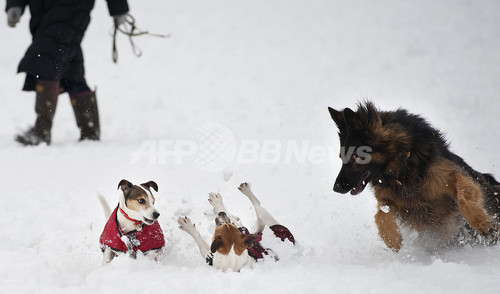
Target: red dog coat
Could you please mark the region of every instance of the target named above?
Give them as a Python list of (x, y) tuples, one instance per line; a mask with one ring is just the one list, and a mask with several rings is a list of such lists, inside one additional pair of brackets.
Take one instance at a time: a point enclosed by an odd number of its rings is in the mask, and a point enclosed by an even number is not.
[[(254, 241), (254, 245), (250, 248), (248, 248), (248, 254), (256, 260), (261, 259), (266, 255), (268, 255), (268, 249), (263, 248), (260, 243), (262, 240), (262, 233), (257, 233), (257, 237)], [(295, 245), (295, 240), (292, 234), (289, 229), (284, 226), (280, 225), (275, 225), (270, 227), (276, 237), (280, 239), (284, 242), (287, 239), (293, 244)], [(238, 229), (245, 234), (249, 234), (248, 230), (244, 227)]]
[[(142, 231), (132, 231), (126, 234), (123, 234), (119, 226), (117, 219), (117, 214), (118, 206), (116, 207), (105, 226), (100, 238), (101, 249), (103, 250), (107, 247), (116, 252), (128, 252), (132, 250), (135, 252), (139, 251), (144, 252), (160, 249), (165, 245), (165, 241), (163, 233), (158, 221), (156, 221), (150, 225), (143, 225)], [(123, 236), (127, 237), (127, 239), (123, 238)], [(126, 239), (126, 243), (122, 240)]]

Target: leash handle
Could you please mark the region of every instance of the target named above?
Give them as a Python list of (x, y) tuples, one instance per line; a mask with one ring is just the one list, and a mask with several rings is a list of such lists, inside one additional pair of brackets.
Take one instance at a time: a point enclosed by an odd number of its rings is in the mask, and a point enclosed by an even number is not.
[[(171, 36), (170, 34), (166, 35), (160, 34), (155, 34), (145, 31), (138, 29), (135, 24), (135, 18), (129, 13), (127, 12), (125, 22), (121, 25), (114, 24), (113, 36), (112, 49), (112, 59), (114, 63), (117, 63), (118, 58), (118, 54), (117, 50), (116, 41), (118, 33), (119, 32), (127, 36), (129, 39), (130, 44), (134, 55), (138, 57), (142, 56), (143, 51), (134, 43), (133, 38), (139, 36), (144, 35), (148, 35), (153, 37), (164, 38), (170, 38)], [(127, 27), (130, 26), (130, 28)]]

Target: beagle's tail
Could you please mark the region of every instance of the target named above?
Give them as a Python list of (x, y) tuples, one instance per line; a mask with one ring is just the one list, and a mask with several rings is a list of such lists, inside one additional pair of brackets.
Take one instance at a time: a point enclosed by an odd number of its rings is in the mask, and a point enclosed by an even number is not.
[(97, 197), (103, 209), (104, 213), (105, 220), (106, 220), (110, 217), (111, 213), (111, 210), (108, 203), (104, 197), (100, 194), (98, 194)]

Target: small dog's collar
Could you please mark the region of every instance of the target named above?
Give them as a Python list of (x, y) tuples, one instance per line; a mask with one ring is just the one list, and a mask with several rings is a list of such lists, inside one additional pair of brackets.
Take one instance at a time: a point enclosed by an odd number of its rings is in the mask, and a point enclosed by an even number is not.
[(120, 207), (119, 206), (119, 210), (122, 215), (127, 219), (135, 223), (133, 224), (136, 226), (137, 226), (143, 223), (142, 222), (142, 221), (134, 219), (128, 216), (128, 214)]

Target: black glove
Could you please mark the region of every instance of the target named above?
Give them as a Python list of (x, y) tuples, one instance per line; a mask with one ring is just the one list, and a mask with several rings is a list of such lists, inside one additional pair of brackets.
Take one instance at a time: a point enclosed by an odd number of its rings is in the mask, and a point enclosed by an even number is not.
[(117, 27), (126, 22), (127, 18), (127, 13), (124, 14), (113, 16), (115, 26)]
[(8, 26), (11, 27), (15, 27), (16, 25), (20, 20), (22, 13), (22, 8), (20, 7), (12, 7), (7, 10), (7, 14)]

